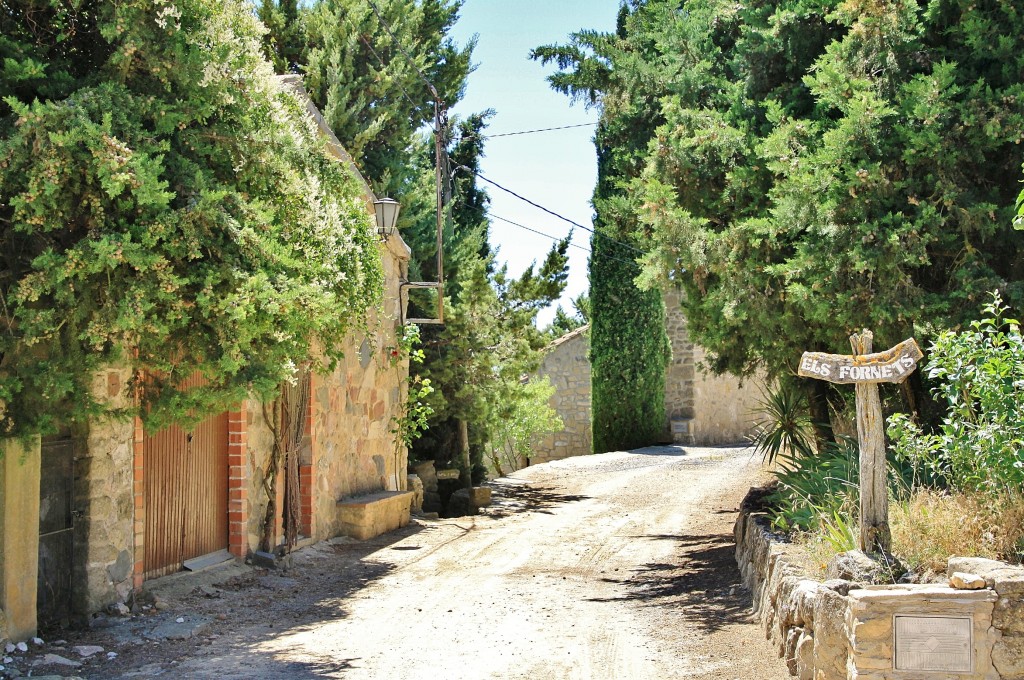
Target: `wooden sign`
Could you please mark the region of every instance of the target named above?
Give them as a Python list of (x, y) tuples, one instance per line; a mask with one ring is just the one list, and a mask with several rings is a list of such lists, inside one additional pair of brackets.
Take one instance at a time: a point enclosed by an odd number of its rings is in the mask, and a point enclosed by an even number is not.
[(802, 356), (797, 375), (824, 380), (834, 383), (855, 385), (860, 469), (860, 549), (866, 552), (879, 551), (888, 554), (891, 547), (891, 537), (888, 521), (888, 503), (884, 441), (884, 425), (877, 385), (882, 382), (899, 383), (906, 379), (915, 369), (922, 354), (914, 339), (909, 339), (884, 352), (872, 353), (873, 334), (865, 328), (862, 333), (849, 336), (854, 355), (838, 355), (806, 351)]
[(822, 379), (839, 384), (882, 383), (899, 383), (907, 378), (923, 355), (914, 339), (907, 339), (887, 351), (864, 355), (839, 355), (814, 352), (803, 352), (798, 372), (800, 376)]

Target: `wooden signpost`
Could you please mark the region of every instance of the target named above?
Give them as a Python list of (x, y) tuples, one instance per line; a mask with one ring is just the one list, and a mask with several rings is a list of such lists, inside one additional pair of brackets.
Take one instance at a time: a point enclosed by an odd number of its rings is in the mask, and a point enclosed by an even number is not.
[(850, 337), (854, 355), (837, 355), (806, 351), (802, 356), (798, 372), (800, 376), (819, 379), (834, 383), (855, 385), (860, 469), (860, 549), (866, 552), (881, 551), (888, 554), (892, 545), (888, 519), (888, 507), (884, 429), (877, 383), (900, 383), (913, 372), (922, 354), (914, 339), (905, 340), (889, 350), (872, 354), (873, 333), (866, 329)]

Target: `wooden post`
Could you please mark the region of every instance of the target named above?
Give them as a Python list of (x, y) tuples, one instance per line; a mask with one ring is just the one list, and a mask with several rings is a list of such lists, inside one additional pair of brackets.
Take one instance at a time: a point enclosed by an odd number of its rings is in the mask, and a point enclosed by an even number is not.
[(860, 470), (860, 548), (864, 551), (889, 553), (891, 546), (891, 538), (888, 520), (887, 473), (884, 438), (884, 426), (877, 384), (882, 382), (901, 383), (910, 375), (923, 355), (912, 337), (884, 352), (872, 353), (873, 334), (865, 328), (861, 333), (849, 336), (854, 355), (836, 355), (814, 352), (804, 352), (797, 375), (819, 379), (834, 383), (855, 385)]
[[(860, 546), (863, 551), (889, 553), (891, 548), (891, 535), (888, 520), (887, 469), (884, 436), (884, 425), (877, 383), (862, 382), (855, 385), (857, 423), (860, 471)], [(865, 329), (859, 334), (852, 334), (850, 339), (854, 354), (862, 356), (872, 354), (873, 333)]]

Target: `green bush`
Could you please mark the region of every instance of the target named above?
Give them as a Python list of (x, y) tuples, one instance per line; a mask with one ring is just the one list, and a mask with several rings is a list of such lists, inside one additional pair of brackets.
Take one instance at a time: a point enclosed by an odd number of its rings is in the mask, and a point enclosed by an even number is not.
[(934, 396), (947, 404), (947, 414), (935, 432), (925, 432), (906, 415), (898, 414), (889, 419), (889, 433), (897, 459), (904, 461), (914, 471), (914, 483), (919, 486), (947, 486), (960, 491), (1018, 491), (1024, 487), (1024, 420), (1024, 343), (1017, 320), (1006, 318), (1007, 308), (996, 291), (991, 302), (983, 307), (983, 319), (971, 323), (967, 330), (943, 332), (931, 346), (926, 376), (937, 382), (932, 389)]
[(776, 389), (764, 389), (758, 406), (764, 420), (753, 437), (754, 450), (761, 455), (765, 463), (772, 464), (781, 456), (811, 456), (814, 451), (814, 440), (813, 423), (809, 414), (809, 407), (806, 394), (790, 384), (781, 384)]

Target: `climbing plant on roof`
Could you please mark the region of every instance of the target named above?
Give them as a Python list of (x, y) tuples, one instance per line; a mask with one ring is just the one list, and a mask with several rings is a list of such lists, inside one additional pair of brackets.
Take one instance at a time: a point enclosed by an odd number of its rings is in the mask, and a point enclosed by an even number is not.
[[(0, 256), (0, 436), (47, 431), (56, 413), (71, 419), (105, 411), (92, 386), (94, 371), (113, 362), (131, 366), (140, 411), (152, 426), (195, 419), (253, 394), (268, 397), (302, 365), (327, 368), (339, 357), (345, 332), (378, 297), (383, 281), (376, 244), (355, 179), (324, 155), (322, 141), (300, 102), (280, 90), (261, 51), (262, 29), (248, 3), (237, 0), (126, 0), (122, 2), (37, 0), (7, 5), (0, 19)], [(206, 378), (206, 386), (183, 394), (174, 386), (197, 370)]]

